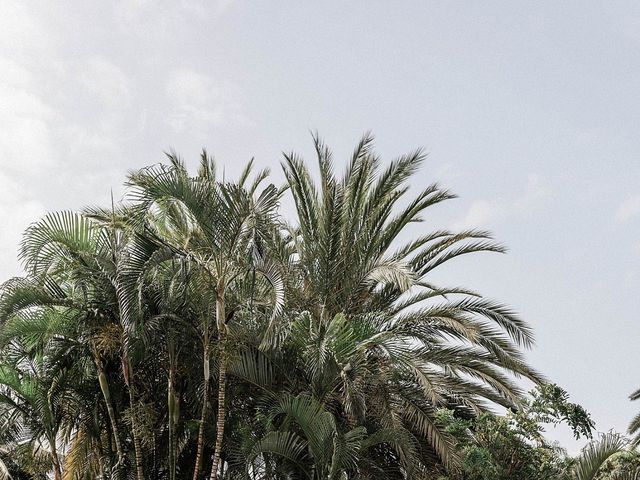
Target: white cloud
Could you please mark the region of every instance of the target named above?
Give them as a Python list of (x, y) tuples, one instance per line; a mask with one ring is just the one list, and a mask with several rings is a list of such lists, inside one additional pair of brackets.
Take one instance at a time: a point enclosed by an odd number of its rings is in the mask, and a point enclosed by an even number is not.
[(20, 270), (17, 259), (17, 249), (23, 233), (29, 224), (39, 219), (45, 212), (44, 206), (29, 196), (20, 185), (9, 177), (0, 173), (0, 217), (2, 221), (2, 229), (0, 229), (0, 250), (2, 257), (0, 264), (0, 281), (19, 274)]
[(247, 123), (240, 111), (239, 103), (235, 100), (238, 96), (236, 89), (231, 85), (225, 82), (217, 83), (207, 76), (190, 70), (178, 70), (171, 73), (166, 85), (166, 93), (172, 105), (172, 110), (168, 118), (169, 125), (177, 132), (183, 131), (187, 129), (204, 133), (211, 127), (216, 127), (228, 122)]
[[(110, 183), (104, 179), (117, 175), (120, 183), (127, 160), (122, 151), (123, 145), (140, 134), (141, 130), (131, 119), (140, 117), (132, 108), (137, 101), (133, 81), (119, 65), (127, 65), (117, 50), (112, 49), (110, 56), (97, 55), (80, 43), (84, 35), (71, 26), (82, 14), (81, 8), (64, 12), (30, 3), (7, 2), (0, 0), (0, 7), (6, 15), (0, 16), (0, 170), (5, 186), (12, 182), (38, 195), (49, 208), (67, 208), (81, 202), (99, 201), (103, 192), (108, 197)], [(19, 203), (10, 205), (0, 198), (0, 210), (3, 216), (12, 215), (17, 226), (35, 220), (33, 208), (28, 208), (28, 200), (25, 196), (26, 207)], [(0, 252), (0, 263), (13, 261), (15, 248), (5, 253)], [(20, 214), (28, 215), (28, 222), (17, 222)], [(66, 188), (65, 182), (73, 182), (73, 188)]]
[(219, 94), (218, 90), (212, 81), (208, 76), (200, 74), (190, 70), (180, 70), (172, 73), (168, 81), (166, 90), (171, 99), (179, 105), (190, 106), (198, 104), (216, 98)]
[(114, 12), (117, 25), (128, 31), (144, 31), (146, 35), (159, 36), (165, 36), (169, 33), (179, 33), (189, 28), (193, 28), (194, 23), (205, 24), (225, 14), (237, 0), (172, 0), (168, 1), (144, 0), (120, 0), (115, 6)]
[(462, 229), (482, 227), (486, 227), (507, 216), (506, 204), (504, 200), (499, 199), (493, 201), (483, 200), (479, 200), (472, 203), (463, 219), (453, 225), (455, 230)]
[(515, 212), (527, 212), (545, 202), (551, 195), (551, 189), (545, 178), (538, 174), (530, 174), (527, 179), (527, 183), (522, 196), (516, 199), (514, 206)]
[(55, 118), (54, 112), (42, 99), (38, 92), (29, 72), (25, 68), (6, 58), (0, 57), (0, 71), (4, 72), (0, 79), (0, 142), (0, 159), (3, 171), (9, 171), (22, 173), (35, 171), (40, 168), (51, 165), (52, 161), (51, 152), (51, 128), (50, 124)]
[(15, 62), (7, 58), (0, 57), (0, 71), (2, 71), (2, 81), (5, 86), (18, 87), (22, 87), (31, 82), (32, 78), (30, 72)]
[(7, 52), (22, 52), (34, 49), (47, 48), (54, 40), (53, 34), (43, 27), (40, 21), (33, 13), (28, 2), (17, 2), (9, 0), (0, 0), (0, 11), (2, 11), (2, 15), (0, 15), (0, 45)]
[(131, 99), (130, 86), (130, 81), (120, 68), (103, 57), (95, 56), (86, 61), (81, 71), (80, 78), (82, 85), (99, 100), (109, 107), (122, 107), (128, 105)]
[(500, 198), (492, 200), (481, 199), (473, 202), (464, 217), (453, 225), (453, 229), (479, 228), (483, 228), (491, 226), (510, 218), (522, 216), (536, 209), (550, 197), (551, 193), (550, 187), (542, 176), (536, 174), (532, 174), (527, 177), (527, 182), (520, 196), (510, 199)]
[(46, 30), (27, 2), (0, 1), (0, 9), (3, 13), (0, 17), (0, 217), (2, 224), (0, 231), (0, 281), (20, 273), (17, 257), (18, 244), (26, 227), (44, 214), (44, 205), (37, 200), (29, 187), (33, 178), (46, 177), (46, 172), (55, 162), (53, 154), (54, 133), (53, 128), (58, 118), (45, 93), (46, 88), (33, 73), (31, 65), (38, 64), (39, 69), (45, 70), (49, 64), (45, 54), (39, 63), (38, 57), (57, 41), (57, 37)]
[(618, 208), (616, 212), (615, 217), (616, 221), (623, 223), (628, 221), (634, 217), (640, 215), (640, 195), (635, 195), (628, 198), (621, 203)]

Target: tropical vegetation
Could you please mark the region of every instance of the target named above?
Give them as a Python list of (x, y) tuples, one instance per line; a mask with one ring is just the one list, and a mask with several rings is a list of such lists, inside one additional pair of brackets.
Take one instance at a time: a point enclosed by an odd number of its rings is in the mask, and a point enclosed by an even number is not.
[[(214, 159), (203, 151), (197, 172), (190, 173), (178, 155), (170, 154), (167, 161), (132, 173), (126, 179), (127, 195), (121, 203), (49, 214), (29, 227), (19, 248), (25, 276), (8, 280), (0, 287), (0, 478), (27, 479), (266, 479), (554, 479), (634, 478), (639, 458), (620, 435), (608, 434), (591, 442), (576, 460), (544, 439), (543, 424), (567, 423), (577, 436), (591, 437), (594, 426), (587, 412), (528, 364), (523, 353), (534, 341), (531, 328), (509, 307), (466, 287), (437, 285), (432, 273), (457, 258), (472, 253), (505, 251), (483, 230), (413, 232), (432, 207), (455, 196), (436, 183), (411, 189), (425, 154), (418, 149), (385, 165), (373, 149), (373, 139), (367, 134), (357, 145), (342, 176), (335, 173), (331, 151), (314, 135), (318, 175), (295, 153), (283, 155), (284, 187), (270, 184), (268, 170), (254, 172), (252, 161), (234, 181), (220, 176)], [(291, 196), (296, 211), (286, 217), (279, 209), (284, 195)], [(526, 381), (537, 386), (530, 395), (521, 387)]]

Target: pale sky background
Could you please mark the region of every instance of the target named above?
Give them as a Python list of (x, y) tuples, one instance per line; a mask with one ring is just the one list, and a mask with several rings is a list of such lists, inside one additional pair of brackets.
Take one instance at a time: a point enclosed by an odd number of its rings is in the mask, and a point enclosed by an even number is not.
[[(0, 0), (0, 278), (19, 273), (15, 254), (23, 228), (47, 211), (109, 203), (110, 189), (120, 198), (126, 171), (164, 160), (162, 151), (174, 148), (195, 166), (198, 152), (205, 145), (233, 176), (252, 155), (260, 166), (270, 166), (280, 182), (280, 151), (297, 150), (311, 160), (310, 129), (317, 129), (343, 163), (363, 131), (373, 130), (379, 150), (387, 160), (421, 145), (431, 154), (415, 184), (416, 189), (438, 179), (461, 197), (437, 208), (422, 228), (477, 226), (490, 228), (511, 249), (507, 255), (468, 256), (437, 275), (444, 284), (460, 283), (513, 305), (535, 328), (538, 344), (529, 355), (531, 362), (591, 412), (599, 430), (623, 430), (640, 407), (626, 398), (640, 383), (640, 3), (635, 1), (437, 2), (371, 1), (297, 2), (229, 0), (46, 2)], [(577, 447), (566, 429), (550, 433), (574, 451)]]

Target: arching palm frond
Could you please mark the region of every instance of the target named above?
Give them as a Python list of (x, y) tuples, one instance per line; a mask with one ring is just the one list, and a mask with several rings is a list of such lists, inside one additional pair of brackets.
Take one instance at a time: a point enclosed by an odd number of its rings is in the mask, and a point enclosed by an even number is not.
[[(37, 476), (52, 471), (65, 479), (104, 478), (191, 478), (272, 480), (295, 478), (334, 480), (352, 478), (427, 479), (446, 470), (456, 473), (461, 461), (454, 437), (438, 422), (437, 410), (445, 407), (466, 420), (499, 405), (516, 410), (523, 396), (517, 376), (540, 383), (544, 378), (525, 361), (523, 350), (533, 345), (532, 329), (511, 308), (462, 286), (442, 287), (432, 280), (433, 272), (465, 254), (505, 250), (484, 230), (413, 232), (435, 206), (456, 196), (436, 183), (417, 184), (426, 155), (418, 149), (385, 165), (375, 152), (371, 134), (361, 138), (341, 175), (328, 147), (314, 134), (317, 172), (295, 154), (286, 154), (282, 163), (286, 184), (282, 189), (267, 183), (268, 173), (249, 162), (235, 181), (218, 174), (214, 159), (204, 150), (196, 173), (192, 175), (175, 152), (165, 162), (129, 174), (125, 203), (47, 215), (28, 229), (19, 251), (28, 275), (0, 285), (0, 457), (9, 471)], [(288, 223), (278, 210), (282, 195), (290, 191), (295, 209)], [(598, 454), (587, 453), (583, 464), (597, 464)], [(8, 455), (19, 458), (26, 470), (17, 469)], [(15, 452), (24, 445), (25, 457)]]
[(300, 374), (309, 384), (308, 392), (326, 405), (338, 409), (348, 422), (366, 423), (375, 429), (404, 428), (429, 445), (445, 465), (456, 468), (455, 444), (435, 423), (435, 408), (448, 405), (466, 414), (485, 411), (493, 402), (513, 409), (525, 394), (512, 377), (523, 376), (538, 383), (545, 379), (525, 362), (521, 349), (533, 346), (532, 329), (508, 307), (463, 287), (439, 288), (427, 279), (435, 269), (468, 253), (505, 251), (486, 230), (453, 231), (439, 230), (406, 240), (407, 226), (423, 221), (429, 208), (456, 196), (433, 182), (408, 199), (411, 181), (426, 157), (420, 149), (392, 161), (384, 170), (373, 150), (373, 138), (367, 134), (360, 140), (342, 178), (334, 173), (332, 154), (316, 134), (313, 139), (318, 160), (319, 178), (317, 182), (303, 161), (296, 154), (287, 154), (282, 165), (296, 208), (298, 223), (285, 234), (290, 246), (288, 296), (297, 300), (290, 305), (288, 342), (294, 350)]
[[(632, 420), (628, 428), (629, 435), (633, 435), (633, 445), (637, 447), (640, 443), (640, 414), (637, 414)], [(640, 388), (630, 395), (630, 400), (634, 401), (640, 399)]]
[(613, 433), (602, 434), (599, 439), (591, 442), (583, 449), (577, 460), (573, 470), (573, 475), (576, 480), (593, 480), (604, 462), (627, 446), (627, 441), (621, 435)]

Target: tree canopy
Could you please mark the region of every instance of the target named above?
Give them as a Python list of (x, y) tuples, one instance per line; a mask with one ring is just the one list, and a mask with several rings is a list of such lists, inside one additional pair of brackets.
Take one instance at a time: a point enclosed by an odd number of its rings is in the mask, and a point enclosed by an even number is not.
[[(296, 153), (285, 154), (282, 164), (286, 185), (272, 185), (267, 170), (255, 172), (251, 161), (237, 179), (220, 178), (215, 160), (204, 151), (194, 174), (174, 153), (165, 162), (128, 174), (126, 197), (122, 203), (49, 214), (29, 227), (19, 248), (25, 276), (7, 280), (0, 288), (0, 478), (108, 479), (368, 479), (537, 479), (593, 479), (605, 463), (614, 476), (622, 467), (630, 476), (637, 459), (618, 435), (597, 438), (576, 461), (544, 439), (542, 425), (564, 422), (579, 436), (591, 437), (593, 424), (588, 413), (528, 364), (522, 352), (534, 344), (532, 329), (510, 307), (466, 287), (436, 285), (432, 280), (435, 269), (468, 254), (505, 251), (486, 230), (429, 230), (412, 236), (406, 227), (424, 221), (430, 208), (455, 196), (437, 183), (412, 187), (425, 156), (420, 149), (384, 164), (374, 151), (372, 136), (364, 135), (340, 175), (334, 171), (332, 153), (316, 135), (317, 176)], [(278, 209), (283, 195), (291, 195), (295, 208), (291, 222)], [(523, 379), (538, 386), (530, 396), (523, 390)], [(508, 415), (495, 415), (496, 407), (508, 410)], [(623, 467), (612, 466), (612, 454)]]

